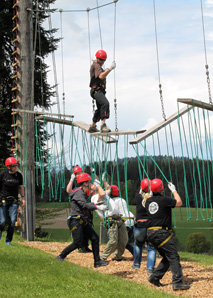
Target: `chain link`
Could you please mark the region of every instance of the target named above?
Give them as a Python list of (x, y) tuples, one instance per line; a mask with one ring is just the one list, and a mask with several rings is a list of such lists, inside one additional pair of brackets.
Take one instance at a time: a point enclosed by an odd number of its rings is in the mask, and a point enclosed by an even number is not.
[(166, 121), (166, 117), (164, 108), (163, 99), (161, 86), (162, 87), (161, 83), (160, 85), (159, 83), (159, 88), (160, 98), (162, 110), (162, 115), (165, 121)]
[(115, 97), (114, 101), (114, 105), (115, 117), (115, 131), (118, 131), (117, 115), (117, 101)]
[(96, 100), (92, 99), (92, 103), (93, 111), (93, 116), (95, 112), (95, 101)]
[(209, 103), (212, 104), (211, 91), (210, 83), (209, 72), (208, 67), (209, 69), (208, 65), (205, 65), (206, 71), (207, 81), (208, 87), (209, 99)]
[(65, 116), (65, 95), (64, 91), (62, 95), (63, 101), (63, 113)]

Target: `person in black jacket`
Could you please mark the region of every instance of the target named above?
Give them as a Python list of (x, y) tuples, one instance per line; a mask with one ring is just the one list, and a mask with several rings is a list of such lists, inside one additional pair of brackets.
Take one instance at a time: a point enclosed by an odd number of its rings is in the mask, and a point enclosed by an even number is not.
[(22, 205), (24, 208), (25, 204), (24, 191), (22, 174), (18, 170), (18, 164), (16, 159), (12, 157), (8, 157), (5, 161), (5, 166), (8, 168), (0, 173), (0, 240), (2, 237), (2, 233), (5, 227), (7, 220), (8, 222), (8, 226), (6, 240), (6, 244), (11, 247), (11, 242), (13, 238), (15, 223), (17, 219), (17, 215), (19, 204), (18, 196), (20, 192)]
[[(108, 265), (109, 262), (100, 259), (99, 252), (99, 237), (96, 233), (92, 227), (90, 213), (97, 209), (102, 210), (106, 210), (106, 206), (101, 205), (97, 206), (93, 203), (89, 203), (87, 199), (88, 195), (86, 194), (89, 193), (91, 188), (91, 178), (89, 174), (85, 173), (80, 173), (77, 178), (77, 182), (80, 187), (75, 189), (71, 194), (72, 210), (67, 222), (69, 228), (72, 234), (73, 242), (64, 249), (57, 258), (59, 261), (63, 261), (67, 255), (76, 249), (83, 247), (84, 235), (87, 234), (92, 243), (92, 248), (94, 259), (94, 266), (95, 268)], [(94, 184), (97, 190), (99, 195), (99, 200), (97, 201), (104, 199), (105, 193), (102, 189), (99, 184)]]
[(170, 197), (163, 195), (163, 182), (159, 179), (153, 179), (151, 182), (151, 189), (153, 196), (149, 197), (146, 201), (145, 207), (148, 215), (147, 230), (147, 235), (148, 239), (156, 248), (160, 254), (163, 258), (157, 267), (149, 278), (148, 281), (156, 286), (163, 286), (160, 282), (166, 272), (168, 271), (169, 267), (171, 268), (173, 281), (173, 290), (186, 290), (190, 288), (190, 286), (183, 283), (183, 277), (182, 270), (180, 262), (180, 258), (176, 249), (173, 238), (172, 239), (173, 234), (171, 230), (172, 228), (172, 221), (171, 208), (178, 207), (182, 206), (182, 201), (179, 195), (176, 190), (175, 186), (171, 183), (168, 184), (168, 187), (171, 191), (173, 193), (174, 199)]

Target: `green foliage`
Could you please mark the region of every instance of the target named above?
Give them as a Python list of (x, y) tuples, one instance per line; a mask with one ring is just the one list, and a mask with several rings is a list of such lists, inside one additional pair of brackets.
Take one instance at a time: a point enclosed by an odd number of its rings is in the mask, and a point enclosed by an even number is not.
[(203, 233), (199, 232), (195, 233), (193, 233), (188, 236), (186, 243), (186, 251), (198, 254), (205, 253), (209, 252), (211, 245), (210, 241), (207, 241), (205, 236)]

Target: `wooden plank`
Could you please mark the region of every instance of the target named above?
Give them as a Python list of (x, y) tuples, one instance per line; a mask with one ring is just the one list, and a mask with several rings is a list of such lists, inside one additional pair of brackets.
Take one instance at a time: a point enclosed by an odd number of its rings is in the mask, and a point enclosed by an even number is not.
[(164, 121), (161, 122), (150, 129), (146, 131), (146, 132), (130, 141), (129, 143), (132, 144), (136, 144), (145, 139), (154, 133), (158, 131), (163, 127), (164, 127), (169, 124), (175, 120), (180, 116), (181, 116), (192, 109), (192, 107), (185, 107), (178, 112), (174, 114), (168, 118)]
[(115, 136), (124, 135), (128, 135), (141, 134), (145, 132), (147, 130), (129, 130), (125, 131), (113, 131), (105, 133), (97, 132), (98, 133), (93, 133), (93, 135), (109, 136), (113, 136), (111, 135)]
[[(42, 116), (35, 117), (36, 120), (44, 120), (48, 122), (52, 122), (57, 123), (78, 127), (83, 130), (87, 132), (88, 132), (90, 125), (84, 122), (80, 121), (72, 121), (55, 118)], [(113, 143), (117, 142), (117, 140), (109, 136), (105, 136), (98, 134), (93, 134), (95, 133), (91, 134), (91, 135), (97, 138), (98, 138), (104, 142), (109, 143)]]
[(196, 100), (189, 98), (178, 98), (177, 101), (183, 103), (194, 106), (201, 108), (207, 109), (208, 110), (213, 111), (213, 104), (211, 104), (204, 102)]

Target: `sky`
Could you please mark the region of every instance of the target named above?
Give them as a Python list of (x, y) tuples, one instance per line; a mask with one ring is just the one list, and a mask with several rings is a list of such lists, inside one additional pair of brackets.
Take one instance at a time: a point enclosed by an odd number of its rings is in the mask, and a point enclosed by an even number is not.
[[(52, 28), (59, 28), (56, 37), (64, 37), (55, 54), (56, 67), (59, 99), (61, 112), (63, 112), (62, 97), (65, 92), (65, 114), (74, 115), (74, 121), (83, 121), (89, 124), (92, 118), (92, 101), (89, 91), (89, 70), (92, 58), (99, 49), (105, 49), (108, 57), (105, 65), (107, 69), (115, 59), (116, 69), (107, 76), (107, 97), (110, 103), (110, 118), (106, 123), (113, 131), (115, 127), (114, 98), (117, 103), (118, 130), (137, 130), (150, 128), (163, 120), (159, 90), (159, 82), (162, 86), (162, 97), (166, 118), (177, 112), (177, 98), (189, 98), (209, 102), (207, 79), (205, 66), (207, 61), (209, 67), (211, 87), (213, 81), (211, 77), (213, 65), (213, 0), (202, 0), (205, 31), (203, 35), (201, 4), (201, 0), (155, 0), (155, 17), (153, 0), (119, 0), (116, 5), (116, 15), (114, 3), (101, 8), (92, 10), (97, 4), (102, 5), (114, 1), (92, 0), (57, 0), (51, 7), (59, 10), (51, 15)], [(55, 84), (52, 58), (50, 55), (45, 61), (49, 66), (48, 80), (51, 85)], [(91, 8), (90, 13), (86, 12), (87, 8)], [(56, 105), (52, 111), (57, 112)], [(47, 21), (44, 26), (50, 27)], [(184, 107), (184, 104), (180, 104), (180, 108)], [(84, 10), (77, 12), (73, 10)], [(157, 36), (155, 32), (156, 25)]]

